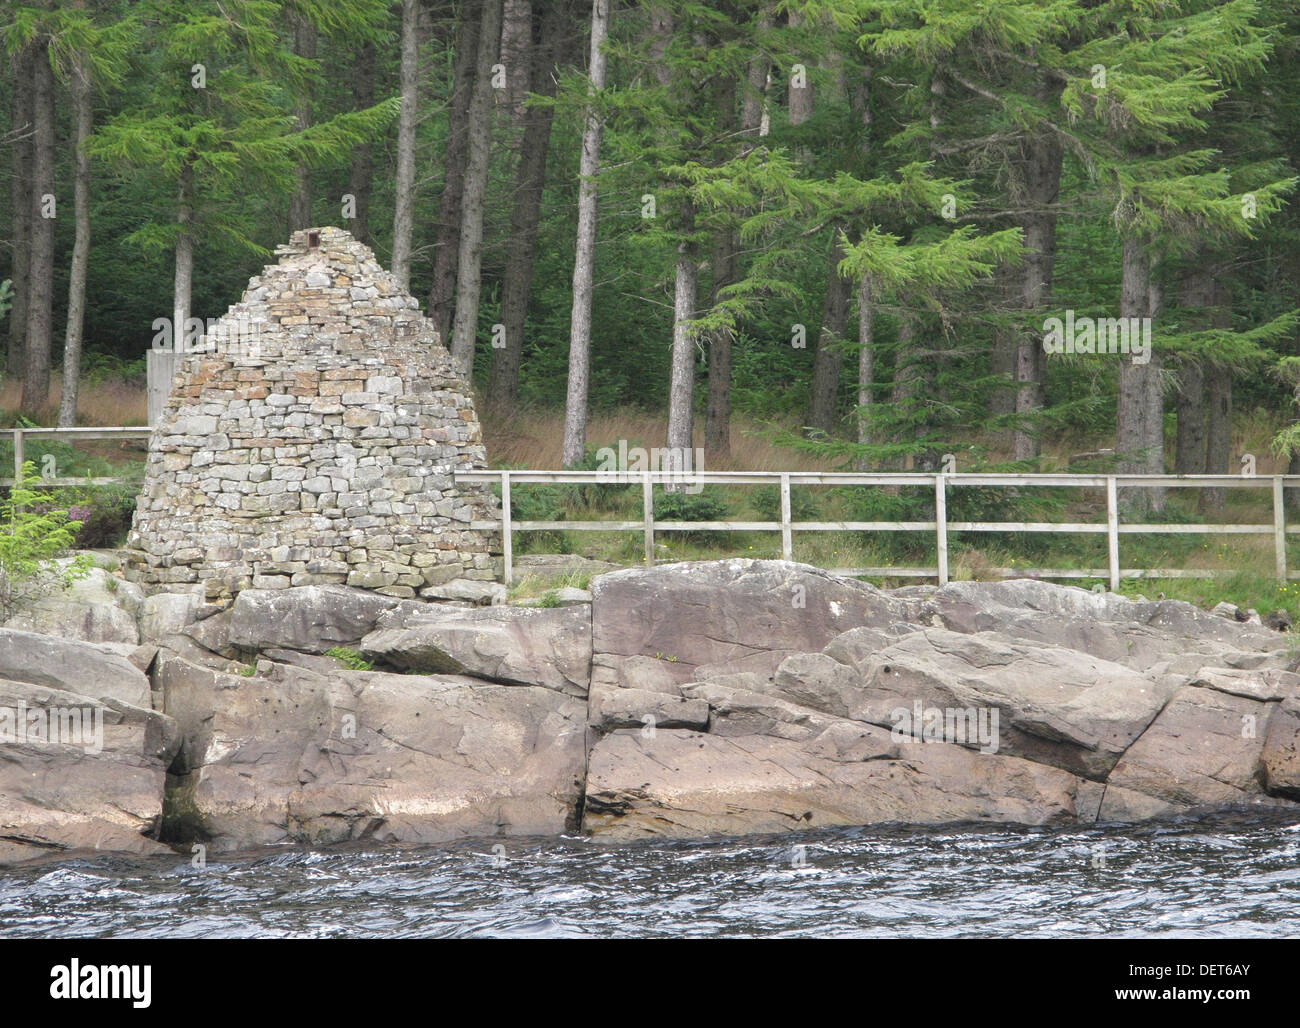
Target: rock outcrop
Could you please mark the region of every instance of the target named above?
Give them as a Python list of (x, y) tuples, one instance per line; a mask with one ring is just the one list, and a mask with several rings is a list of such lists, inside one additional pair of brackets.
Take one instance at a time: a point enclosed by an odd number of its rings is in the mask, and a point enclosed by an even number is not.
[(105, 711), (103, 745), (96, 752), (38, 739), (0, 746), (0, 862), (95, 847), (140, 854), (198, 841), (223, 852), (282, 843), (321, 845), (352, 840), (417, 844), (464, 838), (580, 832), (618, 839), (774, 832), (839, 825), (989, 821), (1030, 825), (1136, 820), (1220, 809), (1282, 808), (1300, 813), (1300, 664), (1275, 631), (1168, 601), (1149, 603), (1038, 582), (967, 583), (886, 591), (788, 562), (732, 560), (610, 572), (592, 580), (592, 601), (565, 606), (456, 608), (333, 585), (244, 591), (224, 610), (195, 592), (121, 600), (145, 645), (80, 641), (0, 628), (0, 731), (6, 709), (96, 705)]

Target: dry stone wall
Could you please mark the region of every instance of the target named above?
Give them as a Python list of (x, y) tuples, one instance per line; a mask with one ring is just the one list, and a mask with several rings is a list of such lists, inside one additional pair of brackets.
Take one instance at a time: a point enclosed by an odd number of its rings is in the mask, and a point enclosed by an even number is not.
[(245, 588), (281, 588), (309, 584), (345, 584), (413, 598), (452, 579), (495, 578), (494, 538), (469, 522), (499, 517), (497, 501), (485, 487), (454, 484), (452, 472), (485, 467), (485, 450), (467, 382), (458, 375), (432, 324), (367, 248), (339, 228), (299, 231), (208, 334), (199, 349), (181, 360), (169, 399), (151, 439), (146, 475), (128, 544), (127, 577), (163, 587), (201, 583), (208, 599), (226, 599)]

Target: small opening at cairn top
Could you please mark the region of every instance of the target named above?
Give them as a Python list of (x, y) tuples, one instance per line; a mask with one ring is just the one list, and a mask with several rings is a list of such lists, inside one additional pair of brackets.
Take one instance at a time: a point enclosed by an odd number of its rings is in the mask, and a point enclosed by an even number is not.
[(319, 231), (313, 230), (308, 232), (307, 238), (308, 248), (317, 248), (320, 243), (320, 235)]

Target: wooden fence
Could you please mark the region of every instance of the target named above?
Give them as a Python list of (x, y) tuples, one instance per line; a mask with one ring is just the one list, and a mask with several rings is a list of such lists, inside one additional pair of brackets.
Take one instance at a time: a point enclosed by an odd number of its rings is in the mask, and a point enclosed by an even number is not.
[[(26, 458), (26, 440), (54, 438), (69, 442), (81, 440), (86, 441), (136, 439), (148, 439), (152, 432), (151, 428), (145, 427), (43, 428), (26, 428), (0, 429), (0, 440), (8, 439), (12, 443), (14, 477), (0, 478), (0, 488), (12, 486)], [(40, 484), (44, 486), (103, 485), (130, 483), (133, 479), (117, 477), (43, 477)], [(44, 469), (38, 468), (38, 474)]]
[[(1287, 570), (1286, 536), (1300, 533), (1300, 525), (1286, 525), (1285, 490), (1300, 487), (1300, 476), (1192, 475), (840, 473), (825, 472), (709, 472), (651, 471), (641, 472), (486, 470), (454, 472), (457, 482), (501, 485), (502, 520), (470, 522), (473, 529), (502, 533), (506, 585), (513, 582), (513, 534), (520, 531), (640, 532), (643, 536), (645, 563), (655, 564), (655, 533), (695, 531), (780, 532), (782, 559), (793, 560), (795, 532), (931, 532), (936, 535), (936, 567), (829, 568), (837, 574), (897, 578), (935, 578), (942, 585), (949, 581), (949, 532), (1002, 532), (1106, 534), (1108, 567), (1091, 569), (991, 568), (986, 571), (996, 576), (1107, 580), (1114, 591), (1122, 578), (1210, 578), (1216, 573), (1208, 570), (1123, 568), (1120, 563), (1119, 536), (1129, 534), (1165, 534), (1272, 535), (1274, 543), (1275, 573), (1279, 583), (1300, 578), (1300, 572)], [(1271, 489), (1273, 518), (1270, 524), (1200, 524), (1120, 523), (1118, 497), (1120, 488), (1200, 488)], [(964, 487), (1105, 489), (1106, 522), (968, 522), (947, 519), (947, 490)], [(791, 488), (797, 486), (926, 487), (934, 490), (935, 520), (922, 521), (795, 521), (791, 515)], [(639, 520), (559, 521), (515, 520), (510, 506), (513, 484), (640, 484), (643, 514)], [(686, 484), (738, 486), (779, 485), (780, 521), (666, 521), (654, 517), (653, 486)], [(24, 462), (27, 439), (94, 440), (149, 439), (151, 427), (104, 427), (100, 428), (0, 428), (0, 438), (12, 440), (15, 477)], [(104, 485), (132, 482), (125, 478), (46, 477), (43, 486)], [(15, 478), (3, 478), (0, 487), (11, 487)]]
[[(984, 474), (765, 472), (639, 472), (486, 470), (454, 473), (457, 481), (501, 485), (502, 521), (473, 521), (470, 527), (502, 533), (506, 585), (513, 581), (513, 533), (519, 531), (636, 531), (643, 534), (645, 564), (655, 563), (655, 533), (679, 531), (779, 531), (783, 559), (794, 560), (793, 533), (858, 531), (931, 532), (936, 536), (937, 567), (832, 568), (833, 573), (877, 577), (934, 578), (941, 584), (949, 582), (948, 532), (1005, 532), (1106, 534), (1108, 567), (1097, 569), (987, 568), (994, 576), (1108, 580), (1113, 592), (1123, 578), (1211, 578), (1213, 570), (1122, 568), (1120, 563), (1119, 536), (1127, 534), (1177, 534), (1272, 535), (1274, 540), (1276, 580), (1300, 579), (1300, 572), (1287, 572), (1286, 535), (1300, 533), (1300, 525), (1286, 526), (1284, 489), (1300, 486), (1300, 476), (1041, 474)], [(1247, 488), (1272, 490), (1272, 523), (1258, 525), (1121, 523), (1117, 496), (1121, 488)], [(1030, 488), (1034, 487), (1105, 488), (1106, 522), (951, 522), (947, 516), (947, 489), (963, 487)], [(933, 489), (936, 514), (934, 521), (794, 521), (791, 516), (790, 490), (794, 486), (860, 486), (891, 487), (923, 485)], [(635, 521), (519, 521), (511, 516), (511, 486), (521, 484), (638, 484), (642, 492), (642, 518)], [(780, 485), (780, 521), (656, 521), (653, 506), (653, 486), (684, 483), (728, 485)]]

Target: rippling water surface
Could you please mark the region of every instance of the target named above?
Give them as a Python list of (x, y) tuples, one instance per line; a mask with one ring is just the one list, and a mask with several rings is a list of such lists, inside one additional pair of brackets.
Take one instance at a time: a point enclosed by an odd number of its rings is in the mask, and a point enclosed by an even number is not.
[(977, 826), (949, 829), (839, 829), (776, 837), (615, 845), (586, 839), (506, 840), (504, 855), (493, 851), (496, 840), (420, 850), (368, 848), (321, 852), (283, 851), (209, 860), (206, 870), (193, 869), (185, 857), (132, 860), (106, 857), (0, 871), (0, 936), (390, 937), (461, 936), (1178, 936), (1183, 937), (1300, 936), (1300, 823), (1216, 818), (1121, 828), (1029, 829)]

